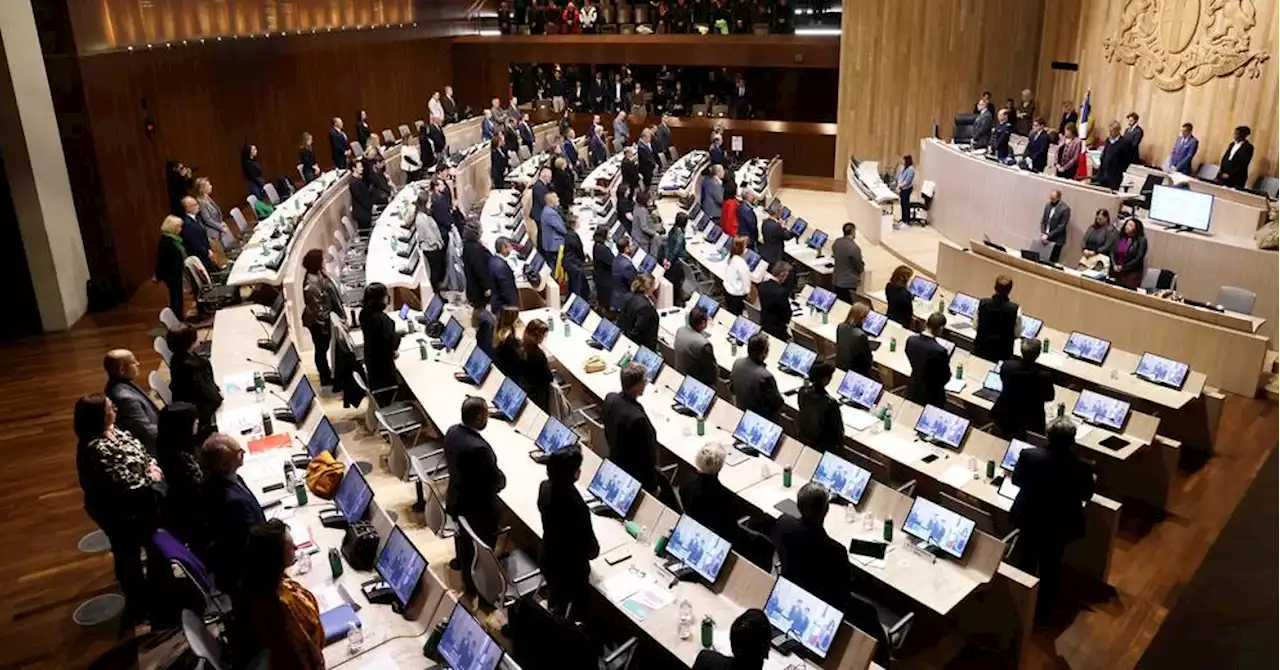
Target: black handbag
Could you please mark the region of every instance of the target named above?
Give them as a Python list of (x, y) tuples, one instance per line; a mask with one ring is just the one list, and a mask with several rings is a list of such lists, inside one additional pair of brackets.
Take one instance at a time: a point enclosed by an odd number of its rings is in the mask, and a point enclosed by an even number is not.
[(342, 553), (348, 564), (356, 570), (365, 571), (372, 570), (374, 566), (379, 544), (379, 536), (373, 525), (367, 522), (356, 522), (349, 525), (345, 532), (341, 547)]

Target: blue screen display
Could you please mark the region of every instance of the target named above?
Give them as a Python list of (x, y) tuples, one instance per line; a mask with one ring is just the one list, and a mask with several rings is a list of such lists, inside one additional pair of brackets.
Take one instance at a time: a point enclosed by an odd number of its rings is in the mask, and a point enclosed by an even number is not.
[(1043, 321), (1025, 314), (1021, 316), (1021, 331), (1019, 336), (1024, 339), (1031, 339), (1037, 337), (1043, 325)]
[(616, 343), (620, 335), (620, 330), (615, 324), (606, 319), (601, 319), (592, 336), (593, 340), (603, 346), (605, 350), (611, 351)]
[(387, 582), (401, 605), (407, 605), (414, 593), (427, 563), (402, 530), (397, 526), (392, 529), (387, 541), (376, 562), (376, 569), (380, 577)]
[(925, 301), (931, 300), (937, 288), (937, 283), (916, 274), (910, 281), (908, 286), (908, 290), (912, 295)]
[(443, 301), (439, 295), (434, 295), (428, 305), (424, 313), (425, 320), (428, 324), (437, 322), (442, 314), (444, 305)]
[(1072, 414), (1088, 422), (1104, 426), (1116, 430), (1121, 430), (1125, 422), (1130, 407), (1129, 403), (1104, 396), (1089, 390), (1082, 390), (1072, 410)]
[(300, 424), (307, 415), (314, 399), (314, 391), (307, 377), (303, 377), (291, 397), (289, 403), (289, 410), (295, 420), (295, 424)]
[(1174, 388), (1181, 389), (1184, 384), (1189, 372), (1189, 366), (1185, 363), (1144, 352), (1135, 370), (1136, 375), (1143, 379)]
[(782, 353), (779, 363), (784, 367), (803, 375), (807, 374), (810, 368), (816, 359), (816, 353), (794, 343), (789, 343)]
[(588, 487), (588, 491), (597, 497), (616, 513), (625, 519), (640, 489), (640, 483), (611, 461), (606, 459), (601, 464)]
[(742, 416), (733, 433), (733, 437), (749, 446), (767, 457), (771, 457), (779, 441), (782, 431), (782, 427), (773, 423), (753, 412), (748, 410)]
[(483, 384), (489, 373), (491, 368), (491, 359), (485, 352), (477, 347), (470, 354), (464, 365), (464, 371), (466, 375), (474, 384), (479, 385)]
[(902, 527), (906, 533), (939, 548), (957, 558), (962, 557), (975, 526), (975, 522), (922, 497), (917, 497), (914, 502)]
[(447, 351), (452, 351), (457, 348), (463, 334), (463, 329), (460, 323), (453, 317), (451, 317), (442, 334), (441, 339)]
[(673, 530), (666, 548), (669, 554), (680, 561), (709, 582), (714, 582), (731, 548), (730, 542), (720, 537), (687, 515), (682, 516)]
[(705, 417), (708, 409), (715, 396), (714, 390), (690, 376), (685, 378), (675, 395), (676, 402), (682, 406), (692, 411), (699, 417)]
[(548, 454), (573, 445), (579, 440), (577, 434), (571, 429), (554, 417), (548, 416), (547, 420), (534, 443), (545, 453)]
[(641, 346), (634, 355), (632, 361), (641, 365), (645, 368), (647, 380), (652, 383), (656, 380), (663, 366), (664, 362), (661, 356), (646, 347)]
[(528, 394), (511, 378), (506, 378), (494, 396), (493, 404), (507, 421), (514, 421), (522, 410)]
[(871, 478), (870, 472), (853, 464), (846, 460), (830, 452), (825, 452), (820, 460), (811, 481), (821, 484), (830, 491), (855, 505), (859, 503)]
[(708, 296), (700, 295), (696, 303), (695, 307), (702, 307), (706, 312), (709, 319), (714, 319), (720, 307), (719, 303)]
[(916, 432), (946, 445), (954, 449), (959, 449), (969, 425), (969, 420), (941, 409), (932, 405), (927, 405), (922, 412), (917, 421), (915, 428)]
[(754, 271), (763, 258), (755, 251), (751, 249), (745, 249), (743, 256), (749, 270)]
[(345, 474), (334, 497), (335, 504), (349, 522), (354, 522), (363, 519), (366, 510), (373, 497), (373, 493), (359, 468), (353, 464)]
[(866, 377), (856, 372), (848, 371), (842, 380), (837, 392), (840, 397), (846, 399), (855, 405), (864, 409), (869, 409), (875, 406), (879, 399), (883, 388), (881, 383)]
[(338, 445), (339, 439), (335, 430), (327, 417), (322, 416), (308, 442), (307, 451), (309, 456), (314, 459), (322, 452), (328, 452), (333, 455)]
[(565, 311), (565, 317), (577, 325), (582, 326), (590, 310), (590, 305), (584, 300), (576, 295), (571, 295)]
[(1094, 337), (1078, 332), (1072, 332), (1064, 346), (1064, 351), (1070, 356), (1097, 364), (1102, 364), (1108, 354), (1110, 345), (1109, 341)]
[(829, 313), (837, 299), (835, 293), (819, 287), (815, 287), (811, 293), (807, 302), (808, 306), (813, 307), (824, 313)]
[(887, 316), (883, 314), (873, 311), (869, 311), (862, 324), (862, 329), (873, 337), (878, 337), (882, 332), (887, 322)]
[(741, 316), (736, 318), (729, 331), (729, 337), (740, 344), (746, 344), (751, 337), (760, 331), (760, 326), (747, 318)]
[(783, 577), (779, 577), (766, 603), (764, 610), (767, 618), (772, 626), (820, 657), (826, 656), (843, 619), (843, 615), (840, 610), (824, 602)]
[(976, 298), (962, 293), (957, 293), (953, 298), (948, 308), (949, 312), (972, 319), (976, 316), (979, 302)]
[(815, 230), (808, 239), (806, 245), (816, 250), (821, 250), (827, 241), (829, 236), (823, 230)]
[(475, 618), (459, 603), (455, 607), (449, 618), (449, 622), (438, 643), (438, 653), (451, 670), (494, 670), (504, 656), (503, 650), (485, 631)]

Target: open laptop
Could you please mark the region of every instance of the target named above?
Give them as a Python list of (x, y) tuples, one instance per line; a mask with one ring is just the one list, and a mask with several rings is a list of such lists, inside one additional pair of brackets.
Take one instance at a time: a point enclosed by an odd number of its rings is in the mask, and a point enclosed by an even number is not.
[(998, 372), (993, 370), (988, 372), (984, 379), (982, 388), (975, 391), (973, 395), (988, 401), (994, 403), (1002, 392), (1002, 380)]

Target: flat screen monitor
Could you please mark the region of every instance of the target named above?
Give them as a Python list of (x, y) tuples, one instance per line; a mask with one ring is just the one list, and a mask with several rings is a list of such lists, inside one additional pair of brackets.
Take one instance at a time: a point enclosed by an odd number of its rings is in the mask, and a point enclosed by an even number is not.
[(492, 363), (490, 356), (477, 346), (470, 354), (464, 364), (463, 369), (465, 374), (472, 383), (478, 386), (483, 384), (491, 369)]
[(704, 239), (709, 243), (714, 244), (720, 241), (720, 240), (724, 235), (724, 230), (717, 225), (713, 225), (709, 227)]
[(766, 603), (764, 610), (770, 625), (787, 638), (796, 640), (805, 648), (819, 657), (825, 658), (843, 620), (843, 613), (837, 608), (812, 595), (784, 577), (778, 577)]
[(272, 346), (277, 348), (282, 345), (288, 334), (288, 321), (284, 316), (283, 311), (275, 325), (271, 334), (270, 339)]
[(327, 452), (333, 455), (337, 448), (339, 441), (338, 435), (326, 416), (321, 416), (307, 444), (307, 450), (309, 457), (313, 459), (323, 452)]
[(634, 354), (632, 361), (641, 365), (646, 369), (646, 377), (649, 383), (655, 382), (664, 364), (662, 357), (655, 352), (641, 345)]
[(424, 311), (424, 322), (429, 324), (438, 322), (443, 311), (444, 303), (439, 295), (433, 295), (427, 307)]
[(592, 340), (599, 344), (607, 351), (611, 351), (616, 343), (620, 335), (620, 330), (615, 324), (606, 319), (601, 319), (592, 336)]
[(948, 357), (952, 356), (954, 352), (955, 348), (955, 343), (946, 339), (938, 337), (940, 338), (935, 338), (936, 340), (947, 352)]
[(640, 490), (640, 482), (610, 460), (604, 459), (588, 486), (588, 492), (597, 497), (619, 516), (626, 518), (632, 505)]
[(582, 326), (590, 310), (590, 306), (587, 301), (574, 294), (571, 294), (565, 310), (565, 317), (577, 325)]
[(755, 251), (749, 248), (744, 251), (743, 258), (746, 263), (749, 270), (753, 272), (762, 260), (761, 256)]
[(651, 254), (646, 254), (637, 267), (637, 271), (641, 274), (652, 274), (656, 268), (657, 264), (657, 258)]
[(479, 623), (465, 608), (462, 604), (458, 602), (449, 618), (449, 622), (441, 636), (437, 649), (439, 656), (453, 670), (495, 670), (504, 656), (503, 648), (490, 637)]
[(373, 497), (373, 492), (358, 466), (352, 465), (348, 469), (341, 481), (334, 498), (335, 504), (346, 520), (352, 523), (363, 519), (368, 506)]
[(853, 371), (848, 371), (842, 380), (837, 392), (840, 397), (859, 407), (869, 410), (877, 405), (883, 389), (883, 384)]
[(1103, 364), (1109, 352), (1110, 342), (1106, 340), (1088, 335), (1074, 330), (1069, 336), (1064, 346), (1064, 352), (1075, 358), (1099, 365)]
[(296, 426), (302, 424), (309, 412), (315, 397), (314, 391), (308, 379), (304, 376), (294, 391), (289, 400), (289, 410), (294, 420)]
[(887, 315), (874, 311), (869, 311), (864, 320), (862, 326), (863, 330), (873, 337), (878, 337), (882, 332), (887, 322)]
[(1043, 321), (1025, 314), (1021, 316), (1021, 328), (1020, 337), (1024, 339), (1033, 339), (1037, 337), (1043, 325)]
[(1179, 226), (1202, 232), (1209, 231), (1214, 202), (1214, 195), (1171, 186), (1155, 185), (1151, 194), (1150, 219), (1175, 226)]
[(792, 213), (788, 206), (783, 206), (781, 213), (781, 218), (783, 222), (790, 220)]
[(446, 350), (451, 351), (455, 350), (458, 346), (461, 340), (463, 333), (463, 328), (456, 318), (451, 316), (445, 327), (441, 337), (441, 340)]
[(730, 542), (718, 536), (688, 515), (683, 515), (674, 528), (666, 547), (667, 553), (688, 567), (708, 582), (714, 583), (723, 564), (731, 548)]
[(807, 301), (807, 305), (816, 309), (825, 314), (830, 312), (837, 298), (834, 293), (826, 289), (819, 287), (814, 287)]
[(281, 381), (282, 386), (287, 387), (293, 380), (299, 368), (300, 359), (296, 347), (291, 343), (282, 357), (278, 366), (277, 371)]
[(575, 432), (553, 416), (548, 416), (546, 421), (535, 441), (535, 445), (546, 455), (576, 444), (579, 438)]
[(707, 314), (709, 319), (714, 319), (720, 307), (719, 303), (711, 297), (704, 295), (700, 295), (695, 305), (697, 307), (702, 307)]
[(790, 231), (794, 236), (799, 237), (802, 235), (807, 228), (808, 222), (802, 218), (797, 218), (793, 224)]
[(916, 497), (902, 527), (906, 533), (939, 549), (956, 558), (962, 557), (975, 528), (975, 522), (922, 497)]
[(1073, 415), (1089, 423), (1102, 426), (1118, 431), (1122, 430), (1131, 405), (1127, 402), (1105, 396), (1089, 390), (1082, 390), (1072, 410)]
[(681, 406), (691, 411), (698, 417), (705, 417), (710, 406), (715, 396), (714, 390), (691, 376), (686, 376), (675, 395), (675, 401)]
[(831, 452), (825, 452), (821, 458), (810, 481), (821, 484), (834, 494), (855, 505), (859, 503), (871, 478), (870, 472), (849, 462), (845, 459)]
[(740, 316), (735, 319), (730, 329), (728, 334), (731, 339), (742, 345), (746, 344), (750, 338), (760, 331), (760, 326), (746, 317)]
[(752, 411), (748, 410), (744, 412), (733, 432), (733, 438), (747, 445), (757, 452), (767, 457), (771, 457), (779, 442), (782, 432), (782, 427), (768, 420)]
[(970, 423), (968, 419), (951, 413), (932, 405), (927, 405), (916, 422), (915, 431), (925, 437), (954, 449), (959, 450)]
[(401, 321), (407, 321), (410, 311), (410, 306), (406, 303), (399, 309), (398, 316)]
[(540, 254), (534, 253), (523, 269), (523, 274), (527, 277), (536, 277), (546, 265), (545, 259)]
[(784, 368), (793, 371), (802, 375), (807, 375), (810, 368), (816, 359), (816, 353), (793, 342), (787, 345), (780, 357), (779, 365)]
[(427, 565), (427, 561), (412, 543), (399, 526), (393, 526), (386, 542), (376, 561), (375, 567), (378, 574), (388, 585), (401, 606), (406, 606), (412, 598), (423, 573)]
[(611, 234), (611, 238), (616, 245), (620, 245), (624, 239), (628, 237), (628, 235), (625, 227), (618, 223), (613, 226)]
[(828, 239), (827, 233), (821, 230), (815, 229), (806, 241), (807, 246), (815, 250), (821, 250), (825, 245)]
[(1000, 394), (1003, 390), (1003, 386), (1002, 379), (998, 371), (993, 370), (988, 372), (984, 378), (983, 384), (983, 388)]
[(947, 309), (950, 313), (972, 319), (976, 316), (979, 302), (978, 299), (963, 293), (956, 293)]
[(515, 421), (526, 403), (527, 393), (521, 388), (517, 382), (510, 378), (505, 378), (494, 397), (493, 404), (501, 416), (508, 421)]
[(1189, 373), (1189, 364), (1166, 358), (1148, 352), (1143, 354), (1138, 363), (1135, 373), (1138, 377), (1151, 382), (1180, 390), (1184, 385)]
[(1016, 466), (1018, 459), (1023, 451), (1034, 446), (1021, 440), (1013, 439), (1010, 443), (1003, 456), (1001, 462), (1001, 468), (1006, 471), (1012, 473)]
[(926, 302), (930, 301), (934, 295), (937, 289), (937, 283), (924, 277), (916, 274), (910, 281), (908, 287), (908, 291), (914, 296)]

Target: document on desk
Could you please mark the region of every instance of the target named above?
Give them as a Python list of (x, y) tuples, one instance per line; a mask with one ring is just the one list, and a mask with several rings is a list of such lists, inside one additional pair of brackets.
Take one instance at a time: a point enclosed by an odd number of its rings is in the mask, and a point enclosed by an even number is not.
[(253, 404), (221, 412), (218, 416), (218, 424), (222, 432), (248, 439), (256, 439), (263, 436), (262, 421), (262, 405)]
[(966, 384), (965, 379), (957, 379), (953, 377), (952, 379), (945, 384), (945, 391), (952, 393), (960, 393), (965, 388)]
[(319, 549), (312, 536), (309, 525), (305, 521), (298, 519), (291, 519), (285, 522), (289, 529), (291, 539), (293, 540), (296, 550), (311, 554), (317, 553)]
[(628, 570), (607, 578), (600, 583), (599, 588), (602, 594), (612, 602), (621, 602), (637, 592), (644, 587), (645, 580)]
[(251, 371), (224, 376), (222, 380), (224, 395), (234, 395), (251, 392), (255, 389), (254, 380), (254, 373)]
[(878, 420), (868, 412), (844, 405), (841, 405), (840, 409), (843, 421), (846, 425), (859, 432), (865, 430), (875, 424)]
[(962, 488), (966, 483), (973, 481), (974, 477), (974, 473), (960, 465), (950, 465), (942, 474), (937, 477), (939, 481), (952, 487), (958, 489)]
[(849, 559), (856, 562), (864, 567), (874, 569), (883, 570), (886, 566), (886, 560), (882, 558), (878, 558), (856, 554), (848, 554)]

